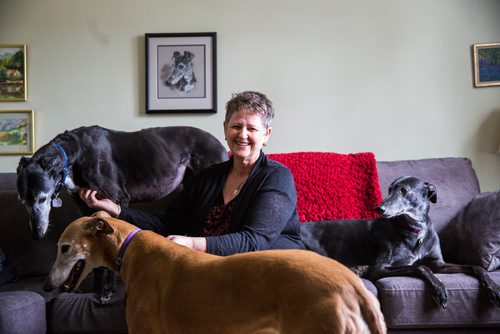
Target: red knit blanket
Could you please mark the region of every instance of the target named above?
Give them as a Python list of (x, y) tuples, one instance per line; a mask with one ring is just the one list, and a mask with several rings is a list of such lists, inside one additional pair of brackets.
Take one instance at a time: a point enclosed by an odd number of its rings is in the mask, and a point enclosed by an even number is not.
[(299, 153), (267, 154), (268, 157), (281, 163), (289, 168), (293, 174), (298, 196), (297, 206), (299, 217), (302, 222), (339, 219), (361, 219), (374, 218), (376, 214), (374, 209), (382, 200), (379, 184), (375, 157), (373, 153), (340, 154), (336, 153), (310, 152), (297, 152)]

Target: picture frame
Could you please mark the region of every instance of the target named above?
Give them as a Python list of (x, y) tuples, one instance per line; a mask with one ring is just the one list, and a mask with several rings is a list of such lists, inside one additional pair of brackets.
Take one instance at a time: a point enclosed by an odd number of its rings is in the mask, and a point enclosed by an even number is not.
[(0, 102), (8, 102), (27, 101), (27, 52), (25, 44), (0, 44)]
[(146, 114), (167, 113), (217, 113), (216, 48), (216, 32), (202, 32), (200, 33), (145, 33), (146, 69)]
[(30, 155), (34, 153), (34, 110), (2, 110), (0, 113), (0, 155)]
[(474, 83), (475, 87), (479, 87), (500, 86), (500, 43), (486, 43), (482, 44), (474, 44), (472, 47), (473, 52), (474, 74)]

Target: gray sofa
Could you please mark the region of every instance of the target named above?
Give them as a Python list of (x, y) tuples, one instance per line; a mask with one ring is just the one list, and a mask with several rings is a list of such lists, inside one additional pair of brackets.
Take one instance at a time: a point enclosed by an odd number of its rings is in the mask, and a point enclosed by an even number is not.
[[(63, 194), (63, 208), (52, 210), (51, 217), (52, 226), (45, 239), (38, 241), (32, 240), (26, 211), (17, 198), (14, 173), (0, 173), (0, 245), (5, 257), (0, 275), (0, 333), (123, 333), (127, 332), (124, 314), (125, 291), (122, 284), (109, 303), (101, 304), (93, 291), (92, 278), (87, 279), (78, 293), (45, 293), (41, 288), (56, 256), (56, 241), (66, 225), (79, 216), (78, 210), (70, 196)], [(448, 308), (444, 310), (437, 306), (430, 296), (429, 288), (420, 279), (408, 277), (383, 278), (375, 282), (364, 280), (365, 284), (379, 299), (390, 333), (500, 333), (500, 309), (490, 304), (486, 295), (480, 288), (476, 279), (463, 274), (440, 274), (440, 278), (448, 289)], [(489, 222), (481, 222), (481, 214), (469, 208), (474, 201), (484, 201), (485, 195), (480, 193), (479, 184), (470, 160), (463, 158), (445, 158), (390, 162), (376, 162), (382, 194), (386, 196), (388, 185), (396, 178), (403, 175), (413, 175), (422, 178), (436, 185), (438, 193), (438, 203), (431, 207), (430, 215), (441, 237), (445, 259), (457, 262), (463, 259), (474, 262), (476, 256), (471, 256), (478, 247), (474, 242), (482, 242), (480, 236), (470, 242), (466, 236), (475, 237), (476, 227), (465, 233), (464, 226), (488, 226), (497, 229), (493, 234), (499, 240), (500, 218), (489, 213)], [(135, 205), (143, 209), (158, 211), (165, 207), (170, 199), (159, 202)], [(496, 269), (489, 273), (500, 285), (500, 270)], [(493, 255), (488, 263), (494, 266), (500, 254)], [(500, 241), (494, 239), (487, 244), (494, 249)], [(467, 224), (471, 213), (477, 219)]]

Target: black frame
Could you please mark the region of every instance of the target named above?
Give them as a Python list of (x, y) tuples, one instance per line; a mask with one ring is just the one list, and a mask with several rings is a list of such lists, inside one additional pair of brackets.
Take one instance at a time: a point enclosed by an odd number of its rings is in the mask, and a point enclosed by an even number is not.
[[(146, 114), (171, 113), (217, 113), (216, 32), (201, 32), (199, 33), (145, 33), (146, 71)], [(176, 64), (184, 68), (187, 64), (194, 74), (195, 82), (193, 82), (192, 77), (185, 76), (180, 79), (176, 78), (171, 79), (178, 71), (173, 72)], [(186, 61), (180, 65), (176, 61)], [(190, 78), (189, 82), (184, 78)]]

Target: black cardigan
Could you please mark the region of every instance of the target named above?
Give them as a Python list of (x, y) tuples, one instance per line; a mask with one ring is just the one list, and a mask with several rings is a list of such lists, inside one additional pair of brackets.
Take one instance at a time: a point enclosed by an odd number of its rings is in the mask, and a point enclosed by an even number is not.
[[(230, 219), (230, 233), (219, 236), (207, 237), (207, 253), (226, 255), (243, 252), (270, 249), (305, 248), (300, 236), (300, 225), (297, 213), (296, 204), (297, 196), (293, 178), (290, 170), (281, 164), (268, 158), (261, 152), (260, 156), (253, 168), (245, 184), (235, 199), (233, 214)], [(194, 237), (202, 236), (202, 226), (217, 197), (221, 194), (223, 186), (233, 163), (232, 159), (212, 166), (200, 172), (188, 182), (169, 209), (161, 215), (135, 210), (124, 207), (119, 217), (141, 228), (152, 230), (163, 235), (186, 235)]]

